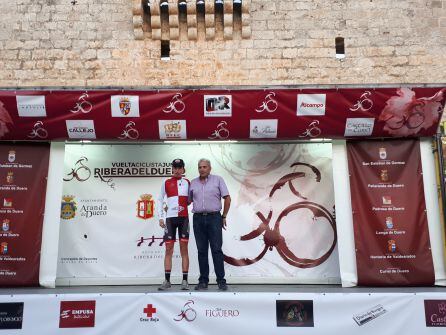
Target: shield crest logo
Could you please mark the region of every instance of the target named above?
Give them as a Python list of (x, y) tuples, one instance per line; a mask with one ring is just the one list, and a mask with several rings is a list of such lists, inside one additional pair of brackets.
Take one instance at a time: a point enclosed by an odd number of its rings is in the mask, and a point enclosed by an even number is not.
[(0, 244), (1, 252), (4, 256), (5, 255), (8, 253), (8, 243), (4, 242), (3, 242)]
[(392, 252), (396, 252), (396, 244), (395, 240), (389, 240), (388, 243), (388, 251), (394, 253)]
[(388, 229), (392, 229), (394, 225), (393, 226), (393, 221), (392, 217), (386, 217), (386, 226)]
[(74, 218), (76, 214), (77, 206), (76, 208), (76, 203), (74, 200), (74, 196), (64, 196), (63, 199), (61, 206), (61, 218), (67, 220)]
[(4, 219), (2, 223), (2, 230), (5, 232), (9, 231), (10, 227), (10, 220), (8, 219)]
[(153, 217), (154, 215), (154, 200), (152, 199), (152, 195), (148, 194), (144, 194), (140, 196), (140, 200), (137, 201), (137, 217), (146, 220), (144, 219), (149, 219)]
[(6, 178), (6, 179), (7, 184), (11, 184), (15, 181), (14, 180), (13, 172), (8, 172)]
[(386, 169), (382, 169), (380, 172), (380, 178), (382, 182), (388, 182), (389, 178), (388, 174), (388, 170)]
[(121, 98), (119, 102), (119, 106), (120, 110), (123, 115), (127, 115), (130, 113), (131, 109), (131, 103), (129, 99), (127, 98)]
[(379, 155), (380, 159), (386, 159), (387, 157), (387, 155), (386, 148), (382, 147), (380, 148), (379, 149)]
[(16, 155), (15, 157), (15, 152), (14, 150), (10, 150), (8, 156), (8, 161), (11, 163), (15, 161)]

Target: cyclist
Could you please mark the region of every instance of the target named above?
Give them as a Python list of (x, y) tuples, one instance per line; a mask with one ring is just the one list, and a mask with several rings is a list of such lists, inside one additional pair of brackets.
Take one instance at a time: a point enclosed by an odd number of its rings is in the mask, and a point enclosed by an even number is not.
[[(183, 277), (181, 287), (182, 290), (188, 290), (188, 270), (189, 266), (188, 247), (189, 234), (188, 205), (188, 197), (190, 182), (181, 176), (185, 173), (185, 165), (183, 159), (175, 159), (172, 163), (172, 177), (166, 180), (162, 183), (161, 190), (158, 199), (157, 213), (158, 213), (159, 224), (164, 230), (164, 240), (166, 247), (166, 251), (164, 260), (165, 278), (164, 282), (158, 289), (162, 291), (171, 288), (170, 276), (172, 267), (172, 259), (177, 228), (179, 238), (180, 250), (182, 261), (182, 265)], [(163, 205), (165, 201), (167, 205), (166, 211)]]

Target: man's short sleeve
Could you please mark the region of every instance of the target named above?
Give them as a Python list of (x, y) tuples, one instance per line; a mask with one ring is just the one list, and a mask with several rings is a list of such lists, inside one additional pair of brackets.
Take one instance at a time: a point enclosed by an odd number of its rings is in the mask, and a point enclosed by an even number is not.
[(227, 187), (222, 177), (219, 177), (219, 185), (221, 197), (223, 198), (229, 195), (229, 192)]

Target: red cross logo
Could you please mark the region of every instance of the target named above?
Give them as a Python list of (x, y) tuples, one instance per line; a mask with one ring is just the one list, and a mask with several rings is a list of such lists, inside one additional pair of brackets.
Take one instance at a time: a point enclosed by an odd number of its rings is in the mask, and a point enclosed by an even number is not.
[(145, 307), (143, 311), (147, 316), (148, 317), (152, 317), (156, 312), (156, 308), (153, 307), (152, 304), (148, 304), (146, 307), (146, 309)]

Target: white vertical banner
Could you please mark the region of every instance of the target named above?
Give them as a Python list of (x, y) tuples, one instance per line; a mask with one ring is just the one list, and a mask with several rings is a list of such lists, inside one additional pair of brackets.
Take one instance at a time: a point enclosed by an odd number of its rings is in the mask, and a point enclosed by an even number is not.
[(58, 260), (58, 253), (60, 205), (59, 201), (62, 194), (62, 186), (63, 170), (59, 168), (64, 165), (64, 143), (56, 142), (52, 142), (51, 146), (48, 172), (47, 189), (45, 203), (45, 211), (43, 224), (41, 253), (39, 275), (39, 282), (41, 286), (48, 287), (55, 287), (56, 276)]
[(358, 281), (356, 263), (355, 243), (354, 239), (350, 184), (346, 144), (346, 140), (335, 140), (332, 147), (333, 153), (333, 179), (335, 194), (336, 211), (338, 238), (339, 243), (338, 248), (341, 278), (343, 287), (349, 287), (356, 286)]
[[(59, 250), (58, 284), (95, 284), (156, 283), (161, 281), (164, 273), (163, 263), (165, 247), (162, 240), (163, 232), (153, 214), (156, 199), (163, 180), (171, 176), (170, 164), (174, 158), (182, 158), (186, 165), (186, 177), (190, 180), (198, 176), (197, 163), (200, 158), (209, 158), (213, 167), (211, 173), (222, 176), (228, 187), (232, 200), (227, 220), (228, 228), (223, 233), (226, 277), (229, 282), (262, 283), (336, 283), (340, 281), (334, 209), (331, 158), (331, 144), (249, 144), (199, 145), (186, 144), (170, 145), (88, 145), (68, 144), (66, 149)], [(198, 276), (198, 265), (195, 241), (191, 230), (189, 246), (190, 265), (189, 274), (192, 283)], [(180, 281), (181, 261), (178, 245), (176, 244), (172, 270), (173, 282)], [(192, 223), (192, 204), (189, 208)]]
[(437, 285), (446, 286), (446, 256), (444, 247), (445, 245), (445, 233), (440, 216), (439, 199), (440, 197), (436, 179), (435, 163), (436, 164), (434, 155), (432, 151), (432, 140), (429, 138), (420, 140), (420, 146), (421, 160), (423, 172), (423, 179), (424, 191), (426, 199), (426, 207), (428, 222), (430, 241), (435, 274), (435, 284)]

